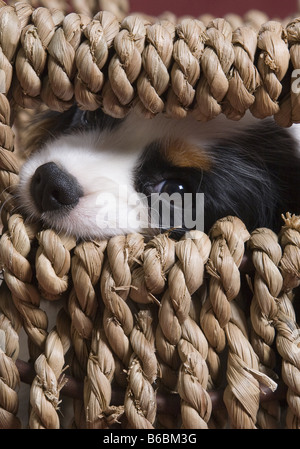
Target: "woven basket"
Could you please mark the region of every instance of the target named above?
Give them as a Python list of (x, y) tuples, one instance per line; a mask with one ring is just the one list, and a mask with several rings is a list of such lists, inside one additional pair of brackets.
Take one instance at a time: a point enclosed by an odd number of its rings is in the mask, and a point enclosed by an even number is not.
[[(0, 0), (0, 180), (3, 232), (0, 242), (0, 259), (3, 271), (3, 281), (0, 288), (0, 428), (27, 427), (18, 417), (18, 389), (21, 381), (31, 384), (29, 428), (60, 428), (60, 409), (69, 396), (73, 399), (73, 428), (130, 428), (141, 429), (164, 428), (300, 428), (300, 357), (299, 334), (293, 298), (300, 283), (300, 218), (285, 212), (282, 230), (278, 236), (268, 229), (258, 229), (250, 235), (242, 222), (234, 217), (224, 217), (215, 224), (208, 235), (195, 230), (177, 242), (164, 233), (146, 243), (141, 235), (118, 236), (106, 241), (77, 242), (72, 238), (24, 221), (23, 217), (14, 213), (14, 192), (21, 160), (14, 148), (13, 122), (19, 147), (28, 116), (38, 109), (67, 110), (76, 101), (82, 109), (94, 110), (100, 107), (110, 116), (123, 117), (132, 109), (149, 118), (161, 112), (178, 119), (192, 113), (200, 121), (209, 121), (221, 113), (236, 121), (248, 110), (257, 118), (272, 116), (283, 127), (300, 121), (300, 97), (291, 82), (292, 70), (300, 68), (300, 19), (290, 18), (283, 22), (270, 21), (261, 13), (251, 12), (243, 18), (232, 15), (219, 19), (208, 17), (178, 19), (170, 14), (157, 18), (129, 14), (127, 1), (77, 1), (11, 2), (10, 6)], [(62, 303), (54, 328), (48, 326), (47, 314), (40, 306), (41, 298)], [(19, 333), (23, 328), (28, 337), (29, 362), (19, 359)]]

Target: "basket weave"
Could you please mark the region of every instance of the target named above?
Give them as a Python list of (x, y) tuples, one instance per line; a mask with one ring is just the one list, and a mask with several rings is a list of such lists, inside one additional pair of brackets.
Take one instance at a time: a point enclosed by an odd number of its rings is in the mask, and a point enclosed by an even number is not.
[[(3, 232), (0, 242), (0, 254), (4, 280), (0, 288), (0, 428), (20, 428), (18, 415), (18, 390), (21, 378), (26, 382), (29, 366), (18, 359), (20, 327), (27, 333), (32, 368), (29, 428), (57, 428), (61, 427), (59, 410), (65, 398), (64, 391), (74, 397), (74, 426), (81, 428), (213, 428), (218, 427), (249, 428), (300, 427), (300, 357), (299, 334), (293, 298), (300, 281), (300, 218), (286, 213), (279, 237), (267, 229), (258, 229), (250, 235), (241, 221), (234, 217), (226, 217), (215, 224), (208, 235), (195, 230), (177, 242), (164, 233), (146, 243), (141, 235), (116, 236), (108, 241), (77, 242), (73, 239), (25, 222), (22, 216), (13, 213), (14, 189), (18, 182), (19, 159), (15, 152), (12, 124), (22, 125), (20, 107), (34, 110), (44, 107), (60, 111), (66, 110), (76, 101), (82, 109), (93, 110), (100, 107), (109, 115), (123, 118), (132, 108), (147, 117), (162, 113), (178, 118), (191, 114), (201, 121), (207, 121), (222, 113), (230, 119), (239, 120), (248, 109), (255, 117), (262, 118), (273, 115), (282, 127), (300, 121), (300, 96), (291, 87), (291, 71), (300, 67), (300, 18), (284, 22), (267, 21), (264, 15), (250, 12), (244, 19), (231, 15), (221, 19), (175, 18), (168, 14), (159, 20), (141, 15), (128, 16), (128, 2), (65, 2), (45, 1), (46, 7), (23, 2), (7, 4), (0, 0), (0, 180)], [(39, 307), (42, 296), (49, 301), (60, 300), (62, 304), (55, 327), (48, 329), (47, 314)], [(252, 293), (250, 302), (243, 298), (244, 270)], [(285, 423), (279, 417), (281, 408), (286, 411)], [(73, 382), (79, 389), (79, 394), (70, 391)], [(220, 407), (222, 396), (226, 407)]]

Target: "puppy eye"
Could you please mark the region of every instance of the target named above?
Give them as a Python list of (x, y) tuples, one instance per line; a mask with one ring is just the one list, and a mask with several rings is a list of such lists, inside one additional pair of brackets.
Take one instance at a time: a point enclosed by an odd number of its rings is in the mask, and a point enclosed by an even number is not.
[(178, 193), (181, 195), (185, 194), (183, 193), (188, 193), (190, 189), (188, 187), (186, 183), (184, 183), (180, 180), (173, 179), (175, 180), (166, 180), (160, 183), (155, 186), (154, 190), (159, 193), (168, 193), (166, 194), (171, 195), (174, 193)]

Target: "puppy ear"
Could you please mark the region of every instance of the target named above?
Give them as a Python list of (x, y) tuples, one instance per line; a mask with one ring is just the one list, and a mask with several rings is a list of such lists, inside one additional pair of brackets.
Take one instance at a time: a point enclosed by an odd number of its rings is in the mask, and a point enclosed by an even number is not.
[(56, 137), (67, 129), (71, 124), (75, 113), (78, 107), (74, 106), (63, 113), (46, 109), (42, 110), (39, 112), (29, 110), (22, 111), (18, 116), (16, 122), (16, 145), (21, 157), (27, 158), (30, 154), (40, 148), (49, 140)]

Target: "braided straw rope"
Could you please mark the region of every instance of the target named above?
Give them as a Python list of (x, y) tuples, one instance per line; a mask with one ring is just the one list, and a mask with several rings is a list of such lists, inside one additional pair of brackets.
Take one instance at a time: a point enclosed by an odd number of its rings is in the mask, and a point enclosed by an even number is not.
[(65, 312), (62, 308), (57, 317), (57, 323), (56, 327), (52, 329), (46, 339), (44, 352), (35, 360), (35, 366), (36, 376), (31, 385), (30, 400), (31, 409), (29, 421), (30, 428), (37, 429), (57, 429), (60, 427), (59, 423), (58, 408), (60, 401), (59, 397), (60, 391), (65, 382), (62, 374), (65, 361), (64, 355), (68, 348), (70, 339), (68, 333), (70, 326), (65, 316)]
[[(148, 118), (161, 112), (177, 119), (192, 113), (199, 121), (207, 121), (223, 113), (230, 119), (239, 120), (247, 110), (260, 119), (272, 114), (281, 126), (300, 121), (298, 93), (290, 88), (289, 71), (299, 65), (299, 19), (282, 22), (270, 21), (263, 15), (249, 13), (244, 19), (233, 15), (220, 19), (206, 16), (179, 20), (169, 13), (159, 19), (141, 15), (128, 16), (127, 1), (85, 1), (61, 2), (55, 0), (6, 3), (0, 0), (0, 180), (3, 232), (0, 242), (0, 257), (4, 280), (0, 292), (0, 428), (19, 428), (17, 391), (21, 380), (16, 364), (19, 349), (18, 332), (22, 326), (28, 335), (30, 360), (35, 363), (35, 375), (31, 386), (29, 427), (34, 428), (60, 428), (61, 395), (68, 378), (64, 373), (69, 363), (72, 376), (83, 383), (83, 396), (74, 400), (74, 425), (81, 428), (107, 428), (118, 426), (149, 429), (157, 426), (207, 428), (216, 426), (219, 416), (212, 403), (212, 391), (224, 382), (224, 357), (227, 365), (224, 399), (231, 426), (235, 428), (273, 427), (275, 419), (273, 406), (260, 408), (260, 388), (265, 384), (270, 389), (275, 389), (274, 356), (282, 357), (282, 378), (287, 387), (287, 428), (299, 428), (299, 332), (291, 295), (300, 282), (299, 256), (300, 238), (299, 218), (287, 215), (279, 241), (282, 252), (275, 236), (267, 230), (268, 242), (255, 241), (261, 237), (260, 230), (252, 234), (250, 242), (256, 274), (252, 280), (254, 296), (251, 303), (252, 332), (242, 309), (240, 267), (249, 235), (243, 224), (231, 216), (216, 223), (209, 235), (192, 233), (176, 243), (168, 234), (156, 236), (146, 243), (141, 235), (117, 236), (106, 242), (87, 242), (79, 244), (72, 238), (25, 223), (23, 217), (12, 212), (20, 162), (14, 151), (14, 136), (11, 126), (17, 108), (68, 110), (75, 100), (82, 109), (94, 110), (100, 107), (113, 117), (123, 117), (132, 109)], [(39, 307), (42, 296), (49, 301), (64, 300), (67, 306), (58, 313), (55, 328), (48, 330), (47, 314)], [(158, 407), (164, 392), (180, 398), (179, 417)], [(113, 395), (121, 388), (125, 395), (124, 400)], [(207, 279), (208, 295), (202, 294)]]
[[(21, 319), (19, 314), (13, 303), (10, 292), (4, 283), (1, 286), (1, 321), (0, 344), (0, 355), (1, 359), (0, 363), (1, 383), (1, 389), (2, 393), (0, 413), (1, 427), (8, 428), (21, 428), (21, 422), (16, 416), (18, 408), (18, 398), (15, 390), (18, 388), (20, 381), (19, 373), (14, 362), (18, 356), (19, 350), (19, 346), (18, 331), (21, 326)], [(2, 404), (6, 405), (5, 410)]]
[[(84, 380), (87, 375), (84, 394), (85, 400), (89, 403), (90, 401), (89, 396), (91, 395), (90, 384), (91, 380), (87, 366), (90, 355), (93, 329), (96, 327), (96, 320), (98, 308), (98, 303), (95, 288), (99, 281), (103, 263), (105, 249), (107, 244), (104, 240), (103, 242), (83, 242), (75, 248), (71, 266), (73, 284), (73, 288), (69, 296), (68, 307), (71, 320), (71, 337), (74, 349), (74, 357), (72, 363), (72, 372), (75, 377)], [(78, 428), (82, 419), (82, 405), (80, 401), (76, 401), (75, 406), (78, 412), (75, 412), (75, 423)], [(89, 422), (93, 423), (97, 420), (93, 412), (89, 412)], [(94, 408), (90, 404), (89, 409), (94, 410)], [(93, 350), (97, 352), (97, 345)]]
[[(207, 424), (210, 418), (212, 406), (210, 398), (207, 392), (209, 374), (206, 362), (208, 347), (207, 342), (201, 330), (190, 315), (191, 295), (203, 285), (204, 271), (204, 266), (207, 261), (211, 247), (211, 242), (205, 234), (194, 231), (189, 234), (192, 239), (182, 239), (176, 246), (176, 252), (178, 261), (171, 270), (169, 277), (169, 289), (173, 307), (175, 306), (177, 315), (181, 328), (181, 335), (178, 344), (178, 351), (181, 362), (181, 365), (179, 370), (178, 391), (181, 398), (181, 406), (182, 424), (183, 428), (208, 428)], [(175, 285), (181, 285), (182, 291), (178, 293), (175, 290)]]
[(124, 404), (126, 416), (128, 420), (128, 424), (130, 428), (145, 429), (154, 429), (153, 425), (156, 418), (156, 393), (153, 386), (156, 380), (158, 371), (158, 363), (155, 354), (155, 349), (154, 345), (155, 337), (154, 319), (152, 309), (147, 310), (140, 310), (136, 317), (136, 324), (131, 333), (130, 339), (133, 351), (128, 372), (128, 386), (126, 391)]
[[(268, 373), (273, 379), (277, 379), (274, 370), (276, 364), (276, 355), (272, 347), (275, 337), (275, 319), (278, 313), (277, 298), (282, 289), (282, 276), (279, 270), (278, 265), (282, 255), (281, 248), (278, 242), (278, 238), (272, 231), (262, 228), (253, 232), (249, 241), (249, 246), (253, 252), (252, 258), (256, 271), (254, 281), (254, 295), (252, 300), (250, 313), (253, 330), (251, 338), (252, 345), (259, 358), (260, 365), (260, 369)], [(272, 411), (261, 407), (258, 418), (262, 428), (277, 428), (279, 424), (278, 408), (280, 404), (273, 404)]]
[(280, 267), (283, 277), (283, 290), (280, 296), (278, 305), (279, 309), (278, 316), (275, 324), (278, 330), (277, 343), (278, 351), (282, 357), (282, 376), (284, 381), (288, 387), (287, 398), (289, 406), (287, 414), (287, 427), (296, 429), (299, 428), (300, 418), (300, 396), (299, 381), (300, 371), (299, 330), (297, 323), (292, 301), (293, 297), (292, 289), (300, 284), (300, 241), (299, 237), (300, 225), (299, 217), (291, 216), (288, 213), (285, 219), (285, 224), (282, 229), (281, 238), (281, 243), (283, 250), (283, 255), (280, 263)]

